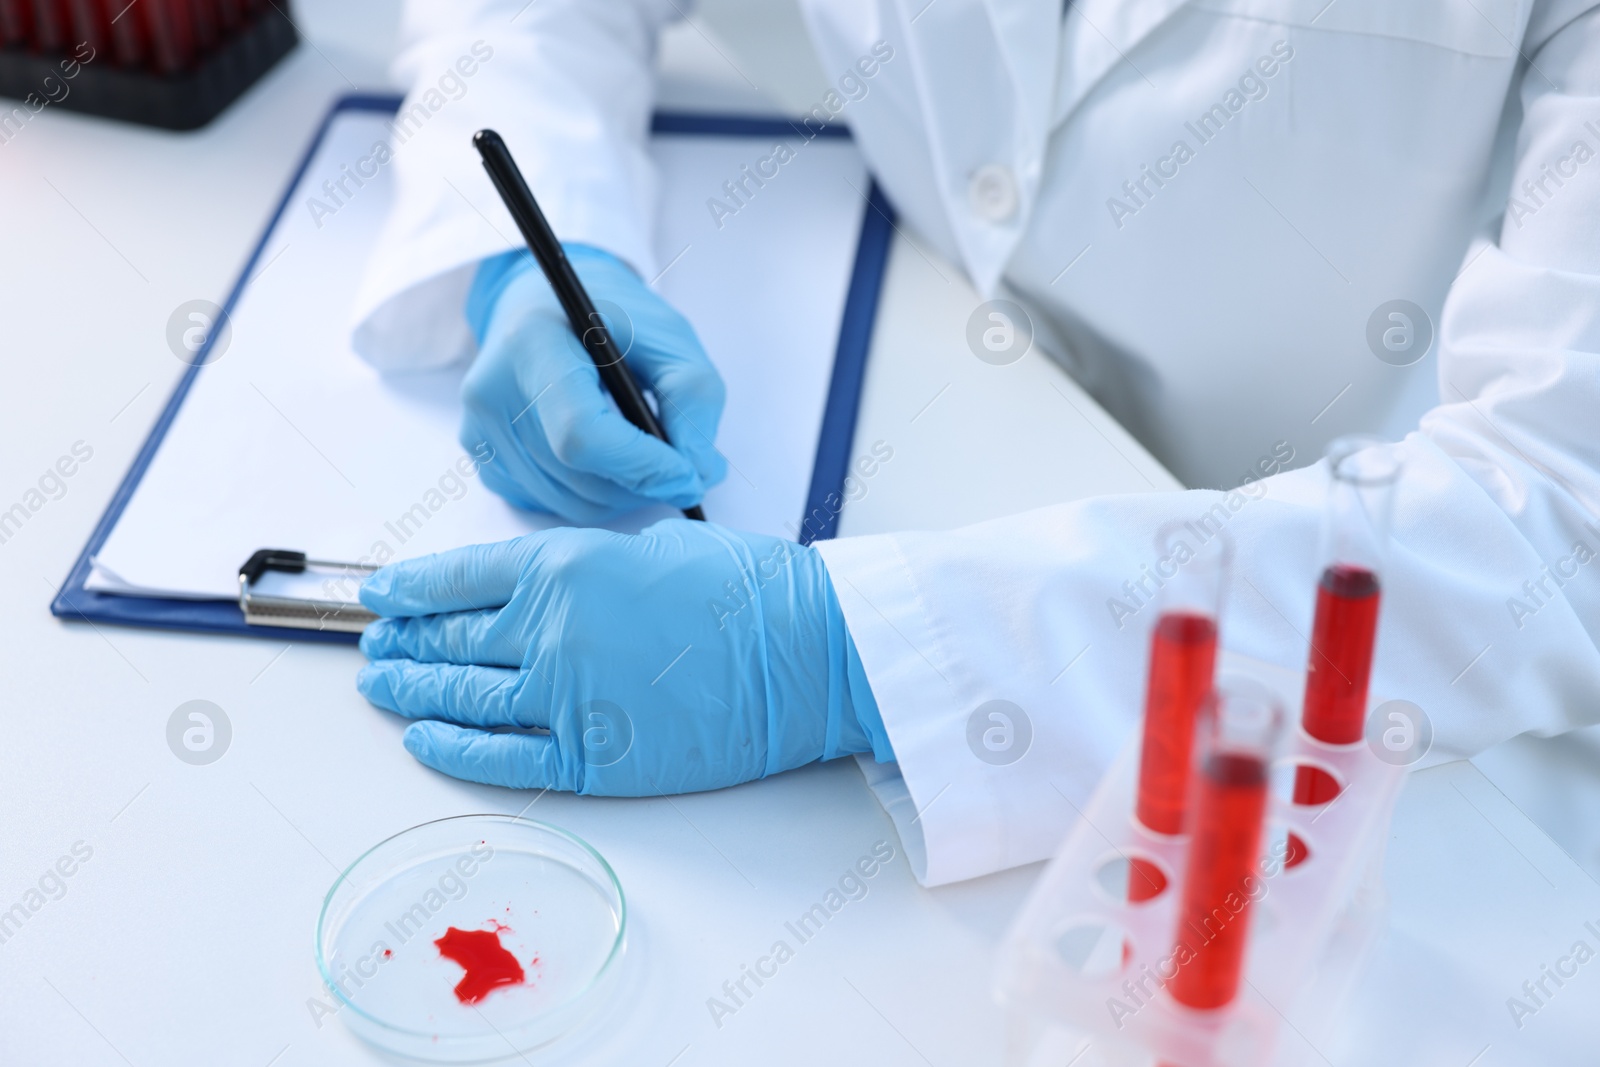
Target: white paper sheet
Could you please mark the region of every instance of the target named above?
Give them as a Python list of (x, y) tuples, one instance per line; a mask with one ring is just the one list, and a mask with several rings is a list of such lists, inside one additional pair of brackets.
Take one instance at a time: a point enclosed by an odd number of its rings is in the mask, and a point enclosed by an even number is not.
[[(234, 598), (239, 565), (259, 547), (297, 549), (326, 560), (370, 559), (382, 545), (400, 559), (471, 543), (508, 538), (548, 526), (549, 519), (514, 509), (461, 470), (472, 467), (458, 441), (461, 369), (384, 376), (359, 359), (346, 344), (348, 311), (391, 192), (387, 169), (318, 229), (303, 201), (344, 163), (363, 155), (385, 127), (379, 116), (353, 112), (336, 119), (271, 239), (233, 316), (231, 342), (221, 358), (203, 369), (123, 514), (96, 559), (88, 588), (132, 595)], [(709, 517), (735, 528), (793, 537), (806, 500), (840, 321), (864, 211), (865, 167), (850, 142), (817, 140), (805, 146), (744, 210), (718, 227), (706, 204), (739, 169), (771, 151), (773, 138), (657, 135), (652, 148), (661, 173), (660, 262), (673, 263), (656, 288), (688, 317), (727, 383), (728, 404), (717, 442), (729, 461), (729, 478), (704, 501)], [(672, 512), (647, 508), (618, 525), (634, 529)]]

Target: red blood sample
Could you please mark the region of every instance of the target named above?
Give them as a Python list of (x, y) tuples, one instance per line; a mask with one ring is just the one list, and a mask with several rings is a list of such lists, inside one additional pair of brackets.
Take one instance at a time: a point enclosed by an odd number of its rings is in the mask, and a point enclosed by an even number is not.
[(162, 74), (173, 74), (186, 69), (191, 65), (195, 54), (194, 28), (187, 3), (183, 0), (141, 0), (138, 8), (143, 9), (145, 29), (150, 46), (150, 58), (156, 71)]
[[(141, 12), (137, 13), (123, 0), (101, 0), (107, 18), (111, 43), (111, 58), (118, 66), (138, 66), (144, 63), (148, 49), (147, 32)], [(103, 58), (97, 55), (97, 60)]]
[(36, 51), (47, 53), (55, 53), (63, 50), (70, 18), (70, 14), (62, 0), (33, 0), (33, 15), (32, 42)]
[(217, 15), (222, 33), (227, 36), (242, 23), (244, 16), (244, 5), (243, 0), (216, 0)]
[[(72, 35), (76, 45), (71, 51), (85, 55), (96, 55), (106, 48), (109, 40), (108, 27), (109, 23), (99, 0), (70, 0), (69, 6)], [(82, 51), (85, 45), (90, 51)]]
[(1346, 564), (1333, 564), (1324, 571), (1319, 586), (1308, 665), (1303, 714), (1303, 726), (1310, 736), (1330, 744), (1348, 744), (1361, 740), (1380, 601), (1380, 586), (1377, 576), (1367, 568)]
[(1167, 886), (1167, 877), (1158, 865), (1137, 855), (1128, 861), (1126, 898), (1129, 903), (1139, 903), (1156, 898)]
[(214, 49), (219, 37), (219, 14), (215, 0), (189, 0), (188, 12), (197, 51), (202, 55)]
[(442, 937), (434, 941), (442, 956), (462, 965), (466, 973), (453, 989), (458, 1000), (465, 1004), (476, 1004), (496, 988), (524, 983), (525, 977), (523, 969), (513, 955), (500, 944), (499, 934), (503, 927), (492, 930), (465, 931), (451, 926)]
[(1257, 755), (1218, 751), (1203, 760), (1195, 794), (1190, 853), (1184, 883), (1177, 940), (1178, 971), (1167, 987), (1175, 1000), (1192, 1008), (1217, 1008), (1232, 1002), (1239, 986), (1248, 935), (1250, 904), (1249, 890), (1259, 852), (1267, 792), (1267, 764)]
[(32, 37), (32, 10), (30, 0), (0, 0), (0, 45), (21, 46), (31, 43)]
[(1338, 796), (1343, 789), (1338, 780), (1324, 770), (1309, 764), (1302, 764), (1296, 767), (1293, 791), (1293, 802), (1300, 805), (1320, 805), (1328, 803)]
[(1287, 834), (1286, 843), (1287, 847), (1284, 862), (1285, 869), (1295, 868), (1309, 857), (1309, 848), (1297, 834), (1291, 832)]
[(1196, 714), (1212, 686), (1218, 631), (1213, 619), (1201, 614), (1179, 611), (1162, 614), (1153, 632), (1136, 813), (1141, 823), (1158, 833), (1175, 834), (1182, 832)]

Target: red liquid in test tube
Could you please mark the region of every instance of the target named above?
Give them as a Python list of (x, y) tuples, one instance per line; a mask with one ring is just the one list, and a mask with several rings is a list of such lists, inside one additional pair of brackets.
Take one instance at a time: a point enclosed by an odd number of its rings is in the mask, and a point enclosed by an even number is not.
[(1135, 816), (1146, 829), (1169, 835), (1184, 833), (1196, 717), (1211, 691), (1218, 641), (1218, 617), (1232, 551), (1231, 540), (1219, 530), (1202, 542), (1192, 525), (1167, 524), (1158, 532), (1155, 545), (1156, 563), (1152, 573), (1162, 582), (1155, 599), (1160, 612), (1152, 632), (1145, 700), (1139, 776)]
[(188, 5), (193, 36), (197, 52), (203, 56), (215, 48), (219, 38), (219, 13), (215, 0), (189, 0)]
[(70, 19), (64, 0), (33, 0), (33, 10), (32, 43), (36, 52), (55, 53), (62, 51), (66, 42), (67, 29)]
[(119, 66), (137, 66), (144, 63), (149, 49), (145, 22), (142, 13), (126, 0), (102, 0), (102, 10), (105, 15), (110, 34), (112, 61)]
[(1211, 617), (1193, 612), (1176, 611), (1162, 614), (1152, 636), (1136, 814), (1141, 824), (1159, 833), (1175, 835), (1182, 832), (1188, 785), (1195, 716), (1212, 686), (1217, 642), (1217, 624)]
[(1195, 741), (1199, 752), (1191, 796), (1190, 841), (1173, 950), (1178, 969), (1166, 988), (1178, 1003), (1197, 1009), (1220, 1008), (1232, 1002), (1240, 987), (1249, 936), (1252, 895), (1260, 895), (1261, 875), (1258, 867), (1267, 802), (1268, 766), (1276, 747), (1283, 716), (1275, 699), (1263, 689), (1242, 682), (1219, 686), (1202, 716)]
[[(1393, 490), (1400, 468), (1398, 455), (1392, 447), (1362, 438), (1344, 438), (1329, 447), (1330, 488), (1323, 523), (1323, 569), (1320, 577), (1308, 659), (1302, 723), (1307, 735), (1329, 744), (1344, 745), (1362, 740), (1381, 597), (1380, 566), (1386, 550)], [(1307, 776), (1301, 775), (1296, 785), (1296, 802), (1319, 803), (1329, 799), (1305, 796)]]
[(73, 46), (67, 51), (76, 53), (81, 47), (88, 46), (82, 55), (96, 55), (106, 48), (109, 40), (108, 28), (109, 22), (98, 0), (70, 0)]
[(0, 0), (0, 45), (15, 46), (24, 46), (30, 43), (32, 38), (32, 28), (31, 6), (29, 0)]
[(1372, 663), (1381, 593), (1377, 575), (1362, 566), (1335, 564), (1325, 568), (1319, 585), (1311, 642), (1304, 707), (1304, 725), (1309, 735), (1336, 745), (1360, 740)]
[(154, 69), (161, 74), (174, 74), (188, 68), (193, 62), (195, 45), (191, 13), (186, 0), (140, 0), (137, 10), (142, 9), (146, 34), (150, 46), (149, 57)]
[[(1245, 754), (1218, 753), (1208, 757), (1198, 771), (1193, 833), (1181, 907), (1180, 940), (1188, 936), (1195, 956), (1187, 965), (1180, 966), (1168, 989), (1179, 1002), (1194, 1008), (1218, 1008), (1231, 1002), (1238, 990), (1247, 941), (1250, 900), (1245, 883), (1256, 874), (1267, 795), (1267, 769), (1264, 761)], [(1237, 913), (1229, 908), (1230, 902), (1241, 907)]]

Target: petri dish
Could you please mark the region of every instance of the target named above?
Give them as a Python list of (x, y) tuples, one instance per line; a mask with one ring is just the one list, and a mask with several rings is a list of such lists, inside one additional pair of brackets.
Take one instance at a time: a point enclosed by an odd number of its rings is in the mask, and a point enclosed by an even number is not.
[(385, 839), (354, 861), (328, 891), (316, 926), (316, 964), (340, 1017), (361, 1039), (390, 1052), (432, 1063), (477, 1063), (503, 1059), (545, 1047), (570, 1034), (611, 998), (626, 946), (626, 904), (621, 886), (606, 860), (581, 838), (555, 826), (514, 816), (489, 814), (452, 817), (422, 824)]

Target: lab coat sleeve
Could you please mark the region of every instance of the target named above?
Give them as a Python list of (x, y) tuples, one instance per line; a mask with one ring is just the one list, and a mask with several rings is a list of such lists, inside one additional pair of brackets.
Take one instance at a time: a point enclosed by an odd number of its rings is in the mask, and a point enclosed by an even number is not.
[[(1438, 359), (1442, 401), (1400, 445), (1406, 467), (1397, 497), (1372, 689), (1374, 697), (1408, 699), (1422, 708), (1435, 732), (1429, 763), (1468, 756), (1524, 731), (1546, 736), (1600, 719), (1600, 432), (1600, 21), (1600, 19), (1538, 8), (1523, 48), (1529, 56), (1512, 199), (1502, 223), (1468, 250), (1442, 313)], [(1207, 529), (1226, 528), (1238, 549), (1223, 626), (1226, 647), (1267, 662), (1303, 668), (1312, 614), (1325, 464), (1266, 477), (1232, 492), (1198, 491), (1089, 499), (949, 532), (843, 539), (820, 546), (886, 724), (904, 783), (878, 771), (885, 795), (910, 797), (891, 808), (927, 885), (967, 878), (1051, 856), (1116, 752), (1136, 734), (1157, 583), (1153, 532), (1166, 520), (1188, 521), (1196, 543)], [(992, 699), (1015, 704), (1014, 763), (987, 762), (973, 712)]]
[(366, 270), (354, 311), (351, 343), (360, 356), (386, 370), (438, 366), (472, 355), (475, 345), (461, 310), (478, 261), (520, 244), (520, 235), (483, 171), (469, 138), (485, 126), (502, 133), (555, 232), (564, 240), (588, 243), (613, 252), (647, 277), (654, 273), (652, 247), (655, 183), (646, 143), (654, 91), (654, 59), (658, 32), (681, 8), (672, 0), (408, 0), (403, 13), (402, 45), (392, 73), (409, 90), (387, 138), (394, 172), (394, 202)]

